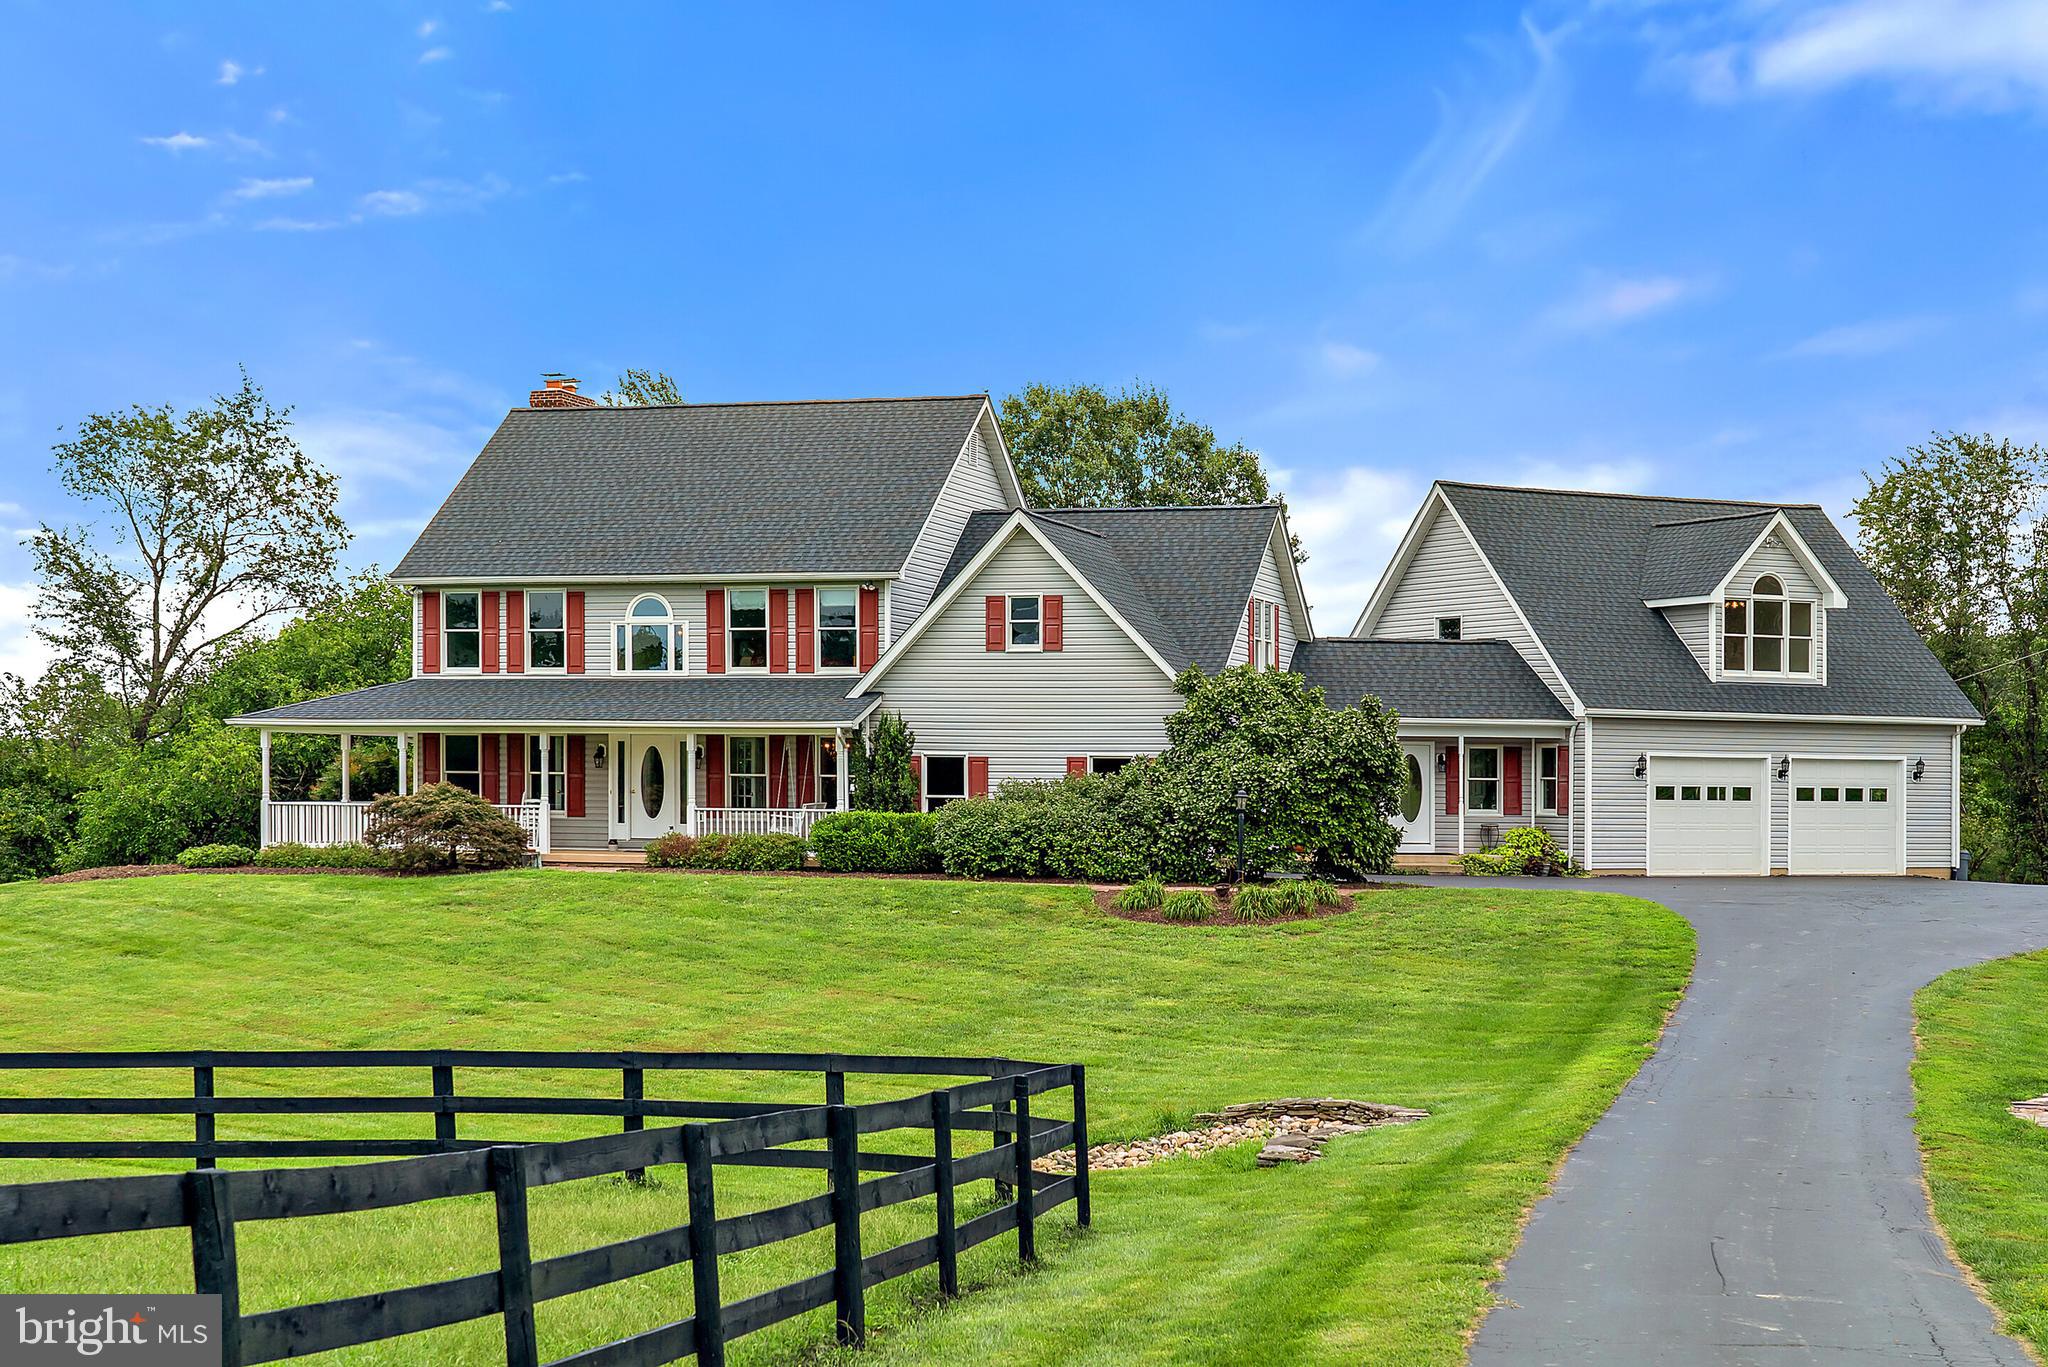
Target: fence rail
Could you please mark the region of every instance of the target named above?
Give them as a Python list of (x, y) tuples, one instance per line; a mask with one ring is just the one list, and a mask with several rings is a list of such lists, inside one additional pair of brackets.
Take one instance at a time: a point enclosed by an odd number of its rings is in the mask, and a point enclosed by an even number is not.
[[(268, 843), (300, 843), (313, 846), (327, 846), (364, 843), (370, 805), (367, 801), (310, 800), (300, 801), (268, 800)], [(549, 852), (549, 829), (547, 811), (538, 800), (508, 804), (493, 804), (499, 812), (521, 826), (530, 848), (542, 853)]]
[(817, 820), (832, 813), (832, 809), (820, 806), (797, 808), (723, 808), (701, 807), (696, 809), (697, 833), (702, 834), (741, 835), (768, 834), (788, 834), (807, 837)]
[[(694, 1292), (691, 1316), (555, 1360), (551, 1367), (647, 1367), (688, 1357), (722, 1365), (728, 1342), (812, 1310), (834, 1305), (839, 1342), (864, 1343), (866, 1288), (935, 1265), (942, 1295), (958, 1295), (960, 1252), (1014, 1231), (1021, 1260), (1036, 1259), (1036, 1220), (1071, 1200), (1079, 1226), (1090, 1224), (1083, 1065), (931, 1056), (805, 1054), (383, 1051), (0, 1053), (0, 1071), (190, 1069), (192, 1097), (0, 1097), (0, 1115), (193, 1115), (193, 1141), (0, 1141), (0, 1157), (197, 1158), (193, 1172), (0, 1185), (0, 1245), (179, 1227), (189, 1230), (195, 1290), (222, 1297), (223, 1363), (236, 1367), (323, 1352), (491, 1317), (502, 1318), (507, 1367), (539, 1367), (534, 1305), (688, 1263)], [(496, 1207), (497, 1270), (376, 1293), (243, 1315), (235, 1229), (242, 1223), (376, 1210), (489, 1193)], [(536, 1260), (530, 1242), (527, 1199), (532, 1188), (680, 1163), (686, 1171), (687, 1222), (599, 1247)], [(419, 1096), (224, 1097), (216, 1091), (222, 1069), (426, 1068), (430, 1090)], [(310, 1141), (222, 1140), (215, 1128), (219, 1115), (433, 1114), (435, 1137)], [(823, 1074), (826, 1105), (669, 1100), (643, 1095), (648, 1070)], [(832, 1228), (831, 1269), (728, 1304), (721, 1295), (719, 1258)], [(824, 1169), (827, 1192), (745, 1215), (715, 1216), (715, 1167), (730, 1164)], [(457, 1068), (618, 1070), (620, 1098), (458, 1095)], [(550, 1143), (513, 1144), (460, 1138), (461, 1114), (620, 1115), (621, 1133)], [(861, 1219), (866, 1212), (933, 1196), (935, 1232), (872, 1254), (862, 1254)], [(970, 1076), (979, 1079), (888, 1101), (845, 1105), (846, 1076)], [(219, 1170), (219, 1157), (385, 1156), (391, 1161), (325, 1167)], [(862, 1151), (860, 1136), (908, 1130), (931, 1134), (931, 1155)], [(958, 1223), (955, 1196), (961, 1184), (992, 1179), (1004, 1204)], [(1033, 1170), (1033, 1158), (1073, 1145), (1077, 1172), (1057, 1178)], [(1071, 1120), (1033, 1116), (1033, 1097), (1069, 1090)], [(988, 1132), (992, 1147), (961, 1156), (954, 1141), (959, 1130)], [(646, 1119), (688, 1116), (709, 1120), (647, 1130)], [(821, 1140), (823, 1151), (787, 1147)]]

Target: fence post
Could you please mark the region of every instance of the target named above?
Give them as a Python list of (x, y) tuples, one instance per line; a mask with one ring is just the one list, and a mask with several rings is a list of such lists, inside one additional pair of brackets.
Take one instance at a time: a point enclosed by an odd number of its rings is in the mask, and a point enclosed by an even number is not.
[(693, 1319), (696, 1359), (701, 1367), (725, 1367), (725, 1342), (717, 1251), (715, 1197), (708, 1134), (701, 1123), (681, 1127), (687, 1186), (688, 1234), (693, 1290)]
[(959, 1295), (957, 1259), (958, 1255), (952, 1126), (952, 1095), (947, 1089), (931, 1092), (937, 1223), (938, 1272), (942, 1296), (950, 1298)]
[(857, 1112), (848, 1106), (828, 1107), (828, 1132), (830, 1167), (834, 1183), (831, 1193), (834, 1224), (834, 1287), (837, 1304), (837, 1333), (840, 1344), (859, 1347), (865, 1343), (864, 1284), (859, 1216), (859, 1188)]
[[(1008, 1098), (1000, 1098), (991, 1103), (991, 1120), (992, 1146), (1001, 1146), (1010, 1116), (1010, 1102)], [(1012, 1184), (999, 1174), (993, 1180), (995, 1200), (1000, 1204), (1008, 1203), (1014, 1198)]]
[(1013, 1077), (1016, 1130), (1015, 1143), (1015, 1174), (1018, 1240), (1020, 1260), (1028, 1263), (1035, 1260), (1035, 1215), (1031, 1160), (1029, 1084), (1025, 1077)]
[[(828, 1067), (824, 1075), (825, 1085), (825, 1100), (827, 1106), (845, 1105), (845, 1075), (842, 1069)], [(826, 1174), (826, 1189), (828, 1193), (836, 1188), (836, 1178), (834, 1172), (828, 1167)]]
[(490, 1173), (496, 1206), (500, 1292), (507, 1367), (536, 1367), (539, 1361), (533, 1308), (532, 1265), (528, 1211), (527, 1173), (521, 1150), (510, 1147), (495, 1147), (490, 1150)]
[(226, 1173), (211, 1168), (188, 1173), (185, 1178), (187, 1212), (191, 1231), (191, 1249), (195, 1292), (219, 1296), (221, 1313), (221, 1361), (224, 1367), (240, 1367), (243, 1360), (239, 1308), (238, 1266), (232, 1208)]
[(456, 1138), (456, 1117), (452, 1107), (446, 1104), (454, 1095), (453, 1068), (449, 1065), (434, 1065), (431, 1070), (433, 1095), (437, 1102), (435, 1114), (436, 1141), (443, 1144), (451, 1144)]
[(1075, 1171), (1074, 1176), (1077, 1226), (1085, 1228), (1091, 1224), (1091, 1213), (1089, 1183), (1089, 1148), (1086, 1117), (1085, 1066), (1076, 1062), (1071, 1069), (1071, 1088), (1073, 1111), (1073, 1136), (1075, 1155)]
[[(195, 1108), (194, 1125), (195, 1143), (200, 1147), (195, 1159), (195, 1169), (208, 1169), (215, 1166), (217, 1156), (208, 1148), (216, 1139), (216, 1120), (213, 1113)], [(193, 1093), (195, 1100), (210, 1099), (214, 1096), (214, 1068), (208, 1064), (193, 1067)]]
[[(622, 1069), (622, 1099), (630, 1104), (621, 1127), (624, 1132), (636, 1132), (644, 1130), (645, 1124), (644, 1117), (638, 1105), (644, 1098), (644, 1071), (636, 1066)], [(625, 1175), (628, 1181), (634, 1183), (643, 1183), (647, 1177), (644, 1167), (627, 1170)]]

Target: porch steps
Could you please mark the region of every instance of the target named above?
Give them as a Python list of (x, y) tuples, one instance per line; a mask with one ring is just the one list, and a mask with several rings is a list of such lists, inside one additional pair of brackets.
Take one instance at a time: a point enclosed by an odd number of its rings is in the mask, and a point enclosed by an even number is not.
[(542, 867), (579, 869), (589, 871), (641, 869), (647, 867), (643, 851), (624, 849), (604, 849), (600, 850), (555, 850), (541, 856)]

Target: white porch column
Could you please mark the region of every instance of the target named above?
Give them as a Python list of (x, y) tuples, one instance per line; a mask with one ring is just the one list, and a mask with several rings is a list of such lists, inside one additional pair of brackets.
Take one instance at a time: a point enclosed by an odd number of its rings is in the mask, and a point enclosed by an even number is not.
[(842, 728), (835, 728), (834, 733), (835, 754), (837, 759), (835, 805), (836, 811), (849, 811), (849, 764), (846, 731)]
[(1570, 751), (1567, 761), (1561, 768), (1561, 775), (1566, 784), (1567, 804), (1565, 815), (1565, 822), (1567, 834), (1567, 860), (1575, 860), (1577, 803), (1579, 795), (1577, 791), (1578, 785), (1572, 773), (1581, 747), (1575, 726), (1567, 734), (1566, 742)]
[(259, 845), (267, 848), (271, 843), (271, 764), (272, 742), (270, 730), (266, 728), (259, 731), (261, 762), (260, 797), (259, 810)]
[(683, 751), (686, 803), (684, 833), (693, 837), (697, 834), (698, 786), (696, 753), (697, 749), (697, 733), (691, 731), (684, 734)]
[(1461, 790), (1458, 794), (1458, 831), (1457, 848), (1460, 855), (1466, 854), (1466, 810), (1469, 803), (1465, 800), (1469, 792), (1466, 745), (1466, 737), (1461, 734), (1456, 737), (1458, 760), (1456, 781)]
[(397, 794), (403, 795), (408, 792), (408, 737), (403, 733), (399, 733), (394, 736), (396, 759)]
[(351, 744), (352, 738), (349, 733), (341, 733), (340, 738), (340, 801), (345, 804), (352, 800), (351, 781)]
[[(543, 729), (538, 735), (539, 767), (538, 771), (539, 787), (538, 792), (529, 796), (538, 800), (541, 806), (539, 826), (540, 832), (539, 853), (551, 853), (552, 839), (551, 740), (551, 734)], [(518, 761), (523, 764), (526, 758), (522, 754)], [(565, 771), (565, 788), (567, 776)]]

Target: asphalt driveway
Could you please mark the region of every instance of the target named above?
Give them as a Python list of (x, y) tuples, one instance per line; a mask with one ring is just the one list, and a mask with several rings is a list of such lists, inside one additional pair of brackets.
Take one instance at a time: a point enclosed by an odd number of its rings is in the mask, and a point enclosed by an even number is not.
[(1604, 880), (1597, 886), (1658, 900), (1687, 917), (1699, 934), (1696, 977), (1654, 1057), (1567, 1161), (1553, 1194), (1539, 1205), (1500, 1289), (1507, 1302), (1485, 1320), (1470, 1357), (1476, 1364), (1752, 1364), (1922, 1362), (2024, 1366), (2032, 1360), (2017, 1342), (1996, 1332), (1992, 1317), (1947, 1254), (1928, 1211), (1910, 1115), (1911, 993), (1947, 969), (2048, 944), (2048, 890), (1913, 880)]

